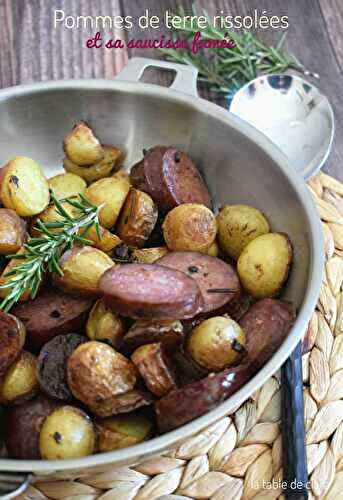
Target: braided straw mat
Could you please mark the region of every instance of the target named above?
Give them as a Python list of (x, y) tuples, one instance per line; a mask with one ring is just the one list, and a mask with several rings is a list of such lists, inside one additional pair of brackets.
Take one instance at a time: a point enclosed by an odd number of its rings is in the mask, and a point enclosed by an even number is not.
[[(49, 481), (41, 477), (18, 498), (24, 500), (62, 499), (67, 500), (176, 500), (199, 499), (224, 500), (269, 500), (282, 498), (282, 458), (280, 424), (280, 374), (276, 374), (231, 415), (227, 416), (199, 434), (186, 440), (174, 450), (130, 468), (116, 468), (109, 466), (102, 472), (92, 472), (85, 476)], [(321, 174), (309, 182), (309, 188), (314, 197), (321, 218), (325, 238), (326, 270), (318, 303), (303, 342), (303, 357), (305, 416), (307, 435), (307, 454), (310, 483), (309, 498), (336, 500), (343, 497), (343, 250), (343, 184), (325, 174)]]

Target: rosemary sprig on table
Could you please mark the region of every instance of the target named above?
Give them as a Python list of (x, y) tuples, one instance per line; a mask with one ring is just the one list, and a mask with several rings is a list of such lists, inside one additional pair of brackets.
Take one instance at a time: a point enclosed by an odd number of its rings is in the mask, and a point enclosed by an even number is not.
[[(72, 248), (75, 243), (92, 244), (85, 236), (90, 228), (95, 225), (99, 239), (100, 237), (98, 214), (100, 207), (95, 206), (79, 193), (79, 199), (72, 199), (68, 198), (59, 201), (52, 192), (50, 200), (54, 203), (57, 214), (62, 218), (55, 222), (45, 222), (37, 220), (35, 227), (42, 234), (37, 237), (31, 237), (24, 246), (24, 251), (7, 257), (23, 261), (3, 277), (9, 278), (5, 284), (1, 285), (0, 289), (9, 289), (10, 291), (1, 303), (0, 308), (7, 312), (18, 301), (25, 290), (29, 290), (32, 298), (36, 296), (41, 282), (46, 271), (64, 274), (58, 262), (63, 252)], [(64, 208), (61, 201), (77, 209), (78, 213), (77, 217), (72, 217)], [(58, 232), (52, 232), (51, 229), (58, 229)]]
[[(239, 33), (231, 30), (222, 30), (215, 27), (209, 22), (207, 27), (202, 29), (197, 26), (193, 27), (189, 21), (185, 21), (184, 29), (173, 29), (173, 37), (186, 40), (190, 43), (196, 33), (200, 31), (202, 40), (222, 40), (230, 38), (235, 44), (235, 48), (212, 49), (202, 50), (193, 55), (192, 50), (180, 49), (159, 49), (167, 60), (191, 65), (199, 70), (199, 81), (209, 85), (210, 90), (227, 94), (231, 96), (244, 84), (262, 74), (283, 73), (290, 69), (312, 77), (319, 78), (318, 74), (309, 71), (292, 55), (288, 54), (281, 49), (285, 38), (285, 31), (276, 47), (269, 47), (262, 42), (251, 32), (244, 31)], [(180, 11), (177, 15), (184, 16), (184, 12)]]

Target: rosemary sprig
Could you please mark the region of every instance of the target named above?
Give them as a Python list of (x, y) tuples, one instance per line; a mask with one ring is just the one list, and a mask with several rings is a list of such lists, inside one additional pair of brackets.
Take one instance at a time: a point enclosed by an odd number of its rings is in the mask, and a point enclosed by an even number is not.
[[(319, 78), (318, 74), (309, 71), (292, 55), (288, 54), (282, 50), (286, 32), (282, 36), (276, 47), (270, 47), (261, 42), (254, 33), (244, 31), (239, 33), (229, 30), (222, 30), (215, 27), (209, 22), (207, 27), (202, 29), (197, 26), (192, 25), (190, 21), (185, 20), (183, 29), (173, 29), (173, 38), (185, 39), (190, 43), (196, 33), (200, 31), (202, 40), (221, 40), (230, 38), (237, 45), (233, 48), (213, 49), (203, 50), (193, 54), (191, 50), (181, 49), (160, 49), (161, 53), (170, 61), (192, 65), (199, 70), (199, 81), (209, 85), (210, 90), (227, 94), (230, 98), (244, 84), (262, 74), (283, 73), (290, 69), (312, 77)], [(177, 14), (182, 17), (186, 14), (181, 9)], [(210, 18), (204, 10), (203, 14)]]
[[(1, 285), (0, 289), (9, 289), (10, 291), (1, 303), (0, 308), (7, 312), (18, 301), (25, 290), (29, 290), (32, 298), (36, 296), (41, 282), (46, 271), (63, 274), (59, 261), (60, 257), (63, 252), (72, 248), (75, 243), (92, 244), (85, 236), (90, 228), (95, 224), (99, 236), (99, 228), (98, 213), (100, 208), (94, 205), (81, 194), (79, 194), (79, 199), (71, 199), (67, 198), (59, 201), (51, 191), (51, 200), (55, 205), (56, 212), (61, 216), (61, 220), (54, 222), (45, 222), (38, 220), (35, 227), (40, 231), (41, 235), (37, 237), (31, 237), (25, 245), (23, 252), (7, 257), (23, 261), (3, 277), (9, 278), (5, 284)], [(60, 201), (65, 202), (79, 211), (77, 217), (72, 217), (64, 208)], [(52, 232), (51, 229), (59, 229), (59, 232)]]

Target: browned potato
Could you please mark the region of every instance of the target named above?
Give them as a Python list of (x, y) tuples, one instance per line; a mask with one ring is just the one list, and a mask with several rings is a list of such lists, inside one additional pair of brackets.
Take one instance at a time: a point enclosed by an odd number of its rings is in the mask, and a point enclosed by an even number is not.
[(175, 371), (172, 365), (171, 360), (163, 349), (161, 343), (154, 343), (141, 346), (132, 354), (131, 359), (136, 366), (141, 375), (144, 380), (145, 384), (150, 391), (157, 396), (161, 397), (173, 389), (177, 388)]
[(109, 229), (113, 228), (116, 222), (130, 189), (130, 183), (125, 178), (111, 177), (107, 178), (101, 179), (90, 185), (86, 191), (85, 196), (89, 201), (97, 206), (102, 206), (99, 213), (99, 221), (102, 226)]
[(81, 228), (78, 234), (91, 241), (93, 246), (98, 249), (104, 251), (102, 252), (108, 253), (112, 251), (116, 247), (122, 244), (121, 239), (116, 235), (112, 233), (108, 230), (100, 226), (99, 225), (100, 239), (99, 238), (95, 225), (92, 225), (85, 233), (85, 230)]
[(25, 342), (26, 334), (25, 328), (22, 322), (16, 317), (1, 310), (0, 311), (0, 377), (3, 377), (6, 372), (15, 360), (19, 357)]
[(92, 422), (86, 413), (78, 408), (70, 406), (62, 406), (51, 413), (45, 418), (40, 432), (39, 445), (41, 457), (44, 459), (66, 459), (77, 458), (91, 455), (95, 450), (95, 445), (96, 439), (95, 430)]
[(63, 276), (55, 274), (53, 278), (55, 284), (61, 289), (67, 292), (76, 293), (86, 296), (98, 295), (98, 282), (103, 273), (115, 264), (108, 255), (97, 249), (89, 246), (75, 247), (71, 250), (65, 252), (60, 259), (60, 266), (63, 272)]
[(139, 320), (133, 324), (123, 338), (122, 347), (126, 352), (131, 352), (139, 346), (152, 343), (161, 342), (165, 349), (173, 351), (177, 349), (183, 343), (184, 337), (183, 325), (179, 320), (171, 321), (161, 321)]
[(76, 164), (82, 166), (91, 165), (103, 159), (104, 154), (103, 148), (91, 129), (86, 123), (80, 121), (64, 139), (64, 150), (69, 159)]
[(209, 248), (207, 252), (208, 255), (214, 257), (218, 257), (219, 255), (219, 247), (217, 241), (214, 241), (210, 247)]
[(9, 209), (13, 209), (19, 216), (28, 217), (35, 215), (43, 211), (49, 203), (50, 196), (48, 183), (39, 165), (33, 160), (26, 157), (18, 156), (12, 160), (0, 170), (0, 196), (2, 204)]
[(118, 180), (121, 180), (126, 182), (131, 185), (131, 181), (130, 176), (127, 171), (121, 170), (119, 170), (113, 174), (112, 177)]
[(95, 340), (102, 341), (107, 343), (116, 349), (120, 347), (125, 330), (125, 325), (123, 319), (107, 307), (102, 299), (99, 299), (94, 305), (89, 316), (86, 327), (86, 333), (91, 340)]
[(152, 431), (152, 421), (142, 416), (130, 414), (126, 415), (119, 415), (96, 421), (96, 427), (98, 434), (98, 441), (99, 451), (102, 452), (110, 451), (116, 449), (120, 449), (135, 445), (147, 439), (150, 435)]
[(217, 217), (218, 229), (218, 238), (221, 250), (236, 260), (248, 243), (257, 237), (270, 231), (268, 222), (261, 211), (251, 206), (250, 205), (225, 205), (220, 211)]
[(60, 174), (53, 177), (48, 180), (49, 187), (53, 192), (56, 198), (59, 199), (74, 197), (78, 196), (80, 194), (84, 194), (86, 190), (87, 185), (84, 179), (78, 175), (71, 173), (66, 173), (64, 174)]
[[(37, 225), (38, 219), (44, 223), (57, 222), (61, 222), (65, 218), (57, 212), (55, 204), (49, 204), (48, 207), (36, 216), (32, 218), (30, 231), (31, 236), (38, 237), (43, 233), (38, 229)], [(72, 217), (77, 217), (79, 213), (77, 209), (66, 202), (62, 202), (61, 204), (65, 211)], [(63, 231), (61, 228), (50, 228), (49, 231), (55, 233)]]
[(131, 188), (125, 202), (118, 221), (117, 230), (119, 237), (127, 244), (135, 247), (142, 248), (148, 239), (153, 230), (157, 220), (158, 214), (157, 208), (152, 199), (149, 195), (141, 191)]
[(287, 279), (293, 256), (292, 245), (287, 235), (283, 233), (269, 233), (257, 237), (246, 246), (239, 257), (237, 265), (237, 270), (243, 286), (248, 293), (256, 298), (264, 298), (274, 296), (278, 294)]
[(203, 205), (190, 203), (186, 203), (178, 206), (170, 211), (165, 218), (163, 225), (163, 234), (167, 245), (170, 250), (179, 251), (193, 251), (207, 253), (214, 241), (216, 236), (217, 228), (216, 220), (213, 212)]
[(10, 367), (3, 378), (0, 389), (0, 399), (1, 403), (6, 405), (13, 404), (19, 404), (33, 397), (36, 393), (38, 389), (37, 368), (37, 359), (30, 353), (26, 351), (23, 351), (20, 356)]
[[(0, 279), (0, 285), (3, 286), (7, 284), (11, 279), (11, 277), (6, 275), (13, 271), (14, 268), (19, 266), (23, 264), (24, 260), (16, 259), (11, 259), (3, 270)], [(20, 297), (19, 301), (25, 301), (29, 299), (31, 295), (30, 289), (26, 289)], [(9, 288), (0, 288), (0, 297), (5, 298), (11, 291)], [(25, 249), (23, 247), (16, 253), (21, 253), (25, 252)]]
[(161, 258), (168, 253), (168, 248), (166, 247), (155, 247), (153, 248), (134, 249), (133, 252), (133, 260), (137, 262), (149, 264), (151, 264)]
[(105, 406), (99, 406), (97, 410), (97, 415), (100, 417), (107, 417), (111, 415), (115, 415), (132, 412), (142, 407), (151, 405), (154, 401), (153, 396), (146, 391), (134, 389), (122, 394), (118, 395), (111, 398), (110, 405), (105, 404)]
[(7, 255), (16, 253), (20, 249), (24, 243), (26, 239), (26, 223), (17, 215), (15, 211), (10, 209), (0, 208), (0, 255)]
[(121, 162), (122, 156), (122, 152), (116, 147), (107, 145), (103, 145), (104, 157), (99, 161), (89, 166), (85, 167), (80, 166), (73, 162), (67, 157), (64, 158), (64, 167), (66, 171), (77, 175), (81, 177), (89, 184), (103, 178), (110, 176), (110, 175), (114, 169), (119, 168)]
[(67, 364), (67, 374), (69, 387), (74, 396), (88, 406), (92, 412), (101, 417), (110, 416), (113, 412), (113, 406), (115, 403), (115, 397), (133, 389), (136, 383), (138, 376), (137, 371), (133, 363), (108, 345), (97, 341), (90, 341), (79, 346), (70, 357)]
[(245, 352), (245, 335), (243, 330), (235, 321), (228, 317), (218, 316), (207, 319), (193, 329), (187, 341), (187, 352), (191, 359), (199, 366), (209, 372), (219, 372), (226, 368), (236, 365), (240, 362)]

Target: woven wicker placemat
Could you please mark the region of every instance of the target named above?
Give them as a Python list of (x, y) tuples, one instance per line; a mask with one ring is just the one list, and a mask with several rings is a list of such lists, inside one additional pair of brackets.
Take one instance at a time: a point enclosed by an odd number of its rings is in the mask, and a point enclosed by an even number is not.
[[(282, 498), (282, 456), (280, 426), (280, 374), (276, 374), (233, 413), (201, 433), (188, 439), (176, 449), (131, 468), (116, 469), (111, 465), (103, 472), (90, 474), (84, 477), (51, 482), (39, 480), (18, 498), (24, 500), (62, 499), (67, 500), (176, 500), (197, 499), (226, 500), (266, 500)], [(305, 421), (307, 433), (307, 455), (310, 478), (310, 498), (336, 500), (343, 497), (343, 251), (343, 184), (325, 174), (321, 174), (309, 182), (309, 188), (315, 200), (322, 222), (325, 241), (326, 267), (319, 301), (305, 337), (303, 361), (305, 410)]]

